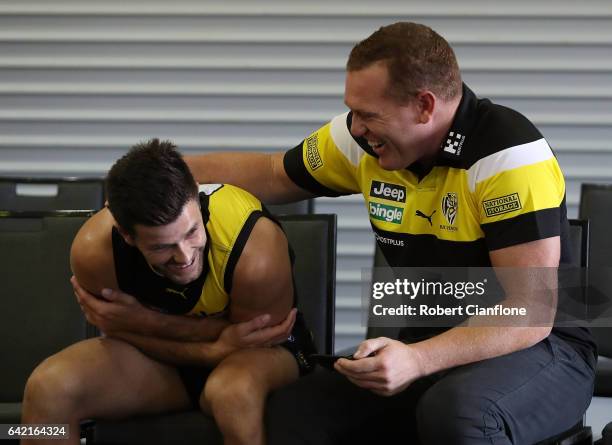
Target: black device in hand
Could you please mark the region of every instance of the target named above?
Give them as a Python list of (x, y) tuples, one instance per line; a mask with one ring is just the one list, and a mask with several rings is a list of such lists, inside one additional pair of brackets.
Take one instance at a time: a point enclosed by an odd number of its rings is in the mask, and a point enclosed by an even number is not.
[(330, 370), (334, 370), (334, 364), (337, 360), (341, 358), (345, 358), (350, 360), (354, 359), (352, 355), (345, 355), (347, 356), (337, 355), (317, 354), (313, 354), (309, 356), (310, 360), (315, 363)]

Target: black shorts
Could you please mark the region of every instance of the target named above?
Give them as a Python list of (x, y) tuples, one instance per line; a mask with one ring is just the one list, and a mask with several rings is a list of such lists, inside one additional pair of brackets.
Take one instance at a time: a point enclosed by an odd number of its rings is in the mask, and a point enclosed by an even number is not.
[[(308, 358), (311, 354), (316, 353), (316, 349), (311, 331), (307, 328), (302, 314), (298, 311), (294, 326), (288, 339), (279, 346), (288, 350), (295, 358), (298, 365), (300, 377), (309, 373), (314, 369), (313, 363), (309, 362)], [(213, 369), (204, 367), (184, 366), (177, 369), (192, 403), (195, 408), (199, 408), (199, 400), (206, 381)]]

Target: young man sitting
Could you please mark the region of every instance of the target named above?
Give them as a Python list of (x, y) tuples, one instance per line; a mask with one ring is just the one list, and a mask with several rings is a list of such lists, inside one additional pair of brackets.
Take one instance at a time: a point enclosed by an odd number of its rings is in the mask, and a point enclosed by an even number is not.
[(88, 320), (104, 333), (101, 337), (81, 341), (52, 356), (36, 367), (25, 388), (22, 423), (68, 423), (71, 431), (70, 443), (78, 443), (79, 422), (84, 419), (113, 419), (187, 409), (196, 406), (213, 416), (227, 444), (260, 444), (264, 442), (263, 413), (267, 393), (289, 383), (312, 369), (306, 358), (315, 348), (300, 313), (296, 313), (289, 246), (281, 228), (265, 211), (259, 201), (247, 192), (229, 185), (198, 186), (182, 158), (171, 143), (154, 140), (136, 146), (110, 169), (107, 180), (108, 207), (87, 220), (73, 241), (71, 256), (75, 294)]

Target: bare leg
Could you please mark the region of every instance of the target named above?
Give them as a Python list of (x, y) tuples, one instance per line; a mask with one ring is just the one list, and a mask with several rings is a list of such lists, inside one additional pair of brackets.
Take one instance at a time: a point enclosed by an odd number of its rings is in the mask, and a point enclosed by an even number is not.
[[(122, 341), (106, 338), (95, 338), (76, 343), (42, 362), (34, 371), (27, 383), (23, 400), (22, 423), (68, 423), (70, 428), (70, 439), (66, 441), (52, 440), (48, 444), (79, 444), (79, 421), (88, 418), (122, 418), (137, 414), (155, 413), (183, 409), (190, 406), (189, 398), (177, 372), (174, 367), (153, 360), (134, 347)], [(39, 440), (23, 440), (22, 445), (41, 445), (48, 442)]]
[(235, 352), (218, 365), (208, 378), (199, 403), (203, 410), (212, 414), (223, 435), (225, 445), (236, 445), (240, 444), (263, 445), (265, 441), (263, 418), (266, 398), (270, 392), (297, 379), (299, 372), (295, 358), (285, 349), (278, 347), (274, 348), (247, 349)]

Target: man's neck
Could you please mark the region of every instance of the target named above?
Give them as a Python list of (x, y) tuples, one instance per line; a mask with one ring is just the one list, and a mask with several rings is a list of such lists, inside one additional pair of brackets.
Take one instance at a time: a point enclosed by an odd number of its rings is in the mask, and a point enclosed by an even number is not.
[(457, 97), (447, 102), (440, 102), (440, 106), (437, 111), (437, 117), (435, 115), (434, 128), (432, 133), (430, 151), (431, 155), (426, 157), (421, 160), (425, 164), (434, 160), (440, 151), (442, 146), (453, 123), (463, 94), (459, 94)]
[(430, 171), (435, 161), (441, 150), (442, 144), (446, 138), (449, 131), (452, 125), (462, 97), (462, 94), (448, 102), (441, 102), (436, 114), (429, 145), (427, 153), (415, 162), (410, 169), (416, 172), (421, 176)]

